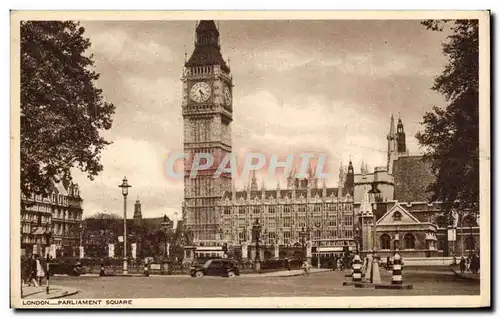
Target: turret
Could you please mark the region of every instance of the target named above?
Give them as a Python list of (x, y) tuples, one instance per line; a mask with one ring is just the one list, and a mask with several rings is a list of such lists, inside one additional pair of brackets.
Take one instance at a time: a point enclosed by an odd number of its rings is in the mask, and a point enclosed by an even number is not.
[(401, 118), (398, 119), (397, 132), (397, 150), (399, 154), (403, 154), (406, 153), (406, 138), (404, 130), (404, 127)]
[(287, 179), (287, 189), (292, 189), (296, 187), (296, 183), (295, 174), (296, 174), (295, 167), (293, 167)]
[(133, 218), (135, 226), (136, 225), (140, 225), (142, 221), (141, 203), (138, 197), (134, 205), (134, 213)]
[(349, 162), (348, 169), (347, 171), (345, 184), (346, 192), (352, 196), (354, 192), (354, 170), (351, 159)]
[(257, 181), (256, 177), (256, 173), (254, 169), (252, 172), (251, 187), (251, 191), (257, 191), (258, 189)]

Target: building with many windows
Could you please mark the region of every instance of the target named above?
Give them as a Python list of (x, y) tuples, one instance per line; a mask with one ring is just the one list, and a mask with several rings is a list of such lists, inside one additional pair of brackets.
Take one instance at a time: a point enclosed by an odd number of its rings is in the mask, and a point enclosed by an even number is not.
[[(346, 244), (353, 250), (355, 249), (355, 222), (352, 175), (354, 171), (350, 162), (345, 183), (343, 173), (338, 187), (318, 186), (318, 181), (314, 176), (314, 171), (310, 169), (308, 177), (303, 179), (289, 178), (286, 189), (280, 189), (279, 184), (276, 189), (268, 190), (263, 186), (259, 188), (254, 174), (250, 185), (242, 191), (236, 191), (226, 192), (217, 207), (221, 222), (219, 233), (219, 241), (227, 243), (231, 246), (239, 246), (252, 243), (252, 226), (257, 219), (262, 226), (260, 244), (267, 246), (276, 245), (282, 247), (303, 246), (306, 241), (310, 241), (314, 247), (330, 247), (332, 251), (341, 251)], [(211, 242), (200, 242), (208, 244)]]
[(83, 209), (79, 189), (77, 184), (68, 182), (61, 182), (53, 185), (50, 196), (33, 195), (29, 197), (22, 195), (21, 200), (21, 246), (22, 254), (27, 255), (33, 253), (47, 255), (50, 246), (60, 254), (74, 253), (73, 249), (79, 245)]

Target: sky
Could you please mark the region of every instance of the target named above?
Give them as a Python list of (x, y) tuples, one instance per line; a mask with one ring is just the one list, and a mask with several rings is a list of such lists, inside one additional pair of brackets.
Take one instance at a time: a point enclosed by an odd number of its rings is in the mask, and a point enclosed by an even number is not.
[[(423, 115), (433, 107), (446, 105), (443, 97), (432, 90), (433, 78), (440, 74), (446, 62), (441, 46), (445, 33), (427, 31), (417, 20), (341, 20), (319, 21), (282, 20), (278, 21), (216, 21), (219, 28), (222, 54), (229, 63), (233, 77), (233, 151), (240, 154), (250, 151), (281, 155), (300, 152), (321, 152), (327, 155), (326, 170), (330, 175), (326, 184), (336, 187), (340, 162), (346, 165), (350, 158), (357, 173), (363, 160), (371, 170), (386, 163), (387, 136), (391, 114), (404, 121), (409, 154), (420, 154), (421, 150), (414, 136), (420, 130)], [(132, 186), (129, 190), (129, 217), (133, 214), (132, 202), (140, 198), (143, 217), (156, 217), (166, 215), (175, 220), (181, 217), (183, 182), (166, 178), (166, 160), (169, 153), (182, 150), (183, 130), (181, 111), (182, 86), (180, 81), (186, 52), (188, 59), (194, 47), (196, 21), (81, 21), (92, 44), (88, 52), (94, 54), (95, 68), (101, 76), (96, 85), (103, 90), (104, 98), (116, 106), (113, 127), (101, 134), (113, 143), (103, 151), (101, 161), (105, 170), (91, 182), (79, 171), (74, 171), (74, 180), (79, 183), (84, 202), (84, 217), (100, 212), (123, 214), (123, 199), (118, 186), (125, 175)], [(284, 187), (284, 178), (264, 176), (260, 170), (256, 177), (268, 188), (275, 188), (277, 180)], [(236, 180), (237, 187), (242, 188), (246, 180)]]

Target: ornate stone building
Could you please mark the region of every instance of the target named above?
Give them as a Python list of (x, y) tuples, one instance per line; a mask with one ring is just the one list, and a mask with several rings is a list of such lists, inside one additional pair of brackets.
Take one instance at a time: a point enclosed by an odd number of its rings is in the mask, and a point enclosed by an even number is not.
[(251, 242), (252, 225), (257, 218), (262, 226), (261, 244), (266, 246), (277, 245), (281, 247), (292, 246), (302, 246), (305, 241), (311, 241), (313, 247), (329, 247), (331, 251), (340, 252), (346, 244), (354, 251), (356, 243), (355, 236), (356, 216), (354, 211), (353, 190), (353, 178), (354, 170), (350, 162), (346, 177), (341, 170), (339, 186), (334, 188), (323, 185), (318, 187), (318, 181), (314, 176), (314, 171), (310, 168), (308, 177), (303, 179), (289, 178), (286, 189), (281, 189), (279, 183), (276, 189), (268, 190), (263, 186), (259, 188), (254, 174), (250, 185), (243, 191), (227, 191), (217, 206), (221, 222), (219, 234), (219, 239), (231, 246), (240, 246)]
[(72, 254), (75, 247), (79, 246), (80, 232), (80, 227), (83, 212), (82, 205), (83, 200), (80, 196), (78, 184), (61, 182), (54, 185), (49, 196), (33, 195), (29, 197), (22, 195), (21, 200), (21, 247), (22, 253), (27, 255), (33, 253), (45, 255), (48, 251), (52, 244), (53, 253), (57, 250)]
[[(361, 173), (354, 174), (354, 190), (355, 210), (362, 229), (361, 242), (362, 250), (367, 250), (373, 248), (373, 241), (382, 256), (390, 256), (397, 247), (405, 257), (426, 257), (468, 254), (474, 250), (479, 251), (479, 216), (478, 211), (465, 211), (451, 210), (451, 220), (449, 220), (441, 202), (432, 202), (427, 187), (434, 179), (429, 162), (425, 161), (422, 156), (410, 155), (406, 146), (406, 141), (402, 119), (398, 119), (397, 132), (394, 128), (394, 119), (392, 115), (388, 135), (387, 166), (375, 167), (374, 172), (369, 173), (367, 167), (362, 164)], [(378, 199), (367, 195), (373, 189), (380, 191)]]
[[(232, 77), (230, 69), (222, 57), (218, 31), (214, 21), (201, 20), (196, 27), (196, 39), (194, 51), (185, 64), (182, 78), (183, 86), (182, 112), (184, 123), (184, 152), (189, 156), (185, 161), (185, 168), (183, 214), (187, 227), (193, 231), (195, 242), (216, 240), (219, 223), (215, 208), (217, 202), (225, 191), (230, 191), (232, 182), (231, 175), (225, 173), (216, 179), (212, 177), (222, 160), (232, 149), (232, 136), (231, 132), (232, 112)], [(200, 171), (194, 179), (190, 177), (193, 159), (198, 153), (208, 153), (214, 157), (213, 169)]]

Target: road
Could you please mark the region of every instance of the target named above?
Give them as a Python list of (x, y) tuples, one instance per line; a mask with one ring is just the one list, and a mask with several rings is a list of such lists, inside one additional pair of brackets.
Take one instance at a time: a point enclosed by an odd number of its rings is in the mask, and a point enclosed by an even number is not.
[[(213, 277), (194, 278), (186, 277), (72, 277), (61, 276), (52, 278), (50, 283), (78, 288), (81, 292), (68, 298), (79, 299), (100, 298), (168, 298), (203, 297), (243, 297), (274, 296), (278, 297), (295, 296), (393, 296), (428, 295), (479, 295), (480, 289), (479, 282), (470, 281), (462, 279), (449, 272), (437, 272), (416, 271), (404, 273), (404, 282), (414, 284), (414, 290), (381, 290), (369, 288), (357, 288), (341, 286), (344, 279), (343, 272), (327, 272), (312, 274), (308, 276), (282, 277), (246, 277), (242, 276), (233, 278)], [(384, 277), (384, 281), (390, 281), (389, 277)]]

